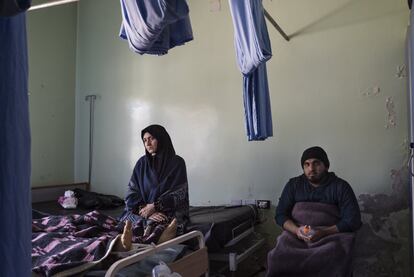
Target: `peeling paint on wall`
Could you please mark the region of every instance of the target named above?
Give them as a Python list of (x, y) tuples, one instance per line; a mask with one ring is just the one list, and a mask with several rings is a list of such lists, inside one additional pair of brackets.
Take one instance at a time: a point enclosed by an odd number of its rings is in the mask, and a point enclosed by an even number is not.
[(387, 129), (396, 127), (396, 119), (395, 106), (394, 101), (392, 97), (387, 97), (386, 100), (386, 108), (387, 112), (386, 119), (386, 123), (385, 128)]
[(408, 170), (404, 168), (391, 170), (392, 185), (391, 183), (392, 190), (391, 194), (361, 194), (358, 198), (361, 210), (363, 225), (358, 232), (356, 241), (354, 267), (354, 276), (374, 277), (398, 276), (402, 277), (410, 275), (410, 225)]
[(210, 12), (219, 12), (221, 9), (221, 0), (210, 0)]
[(406, 77), (407, 73), (406, 70), (406, 66), (404, 65), (399, 65), (397, 68), (396, 76), (398, 79), (402, 79)]
[(381, 90), (379, 86), (377, 85), (367, 88), (359, 93), (363, 94), (362, 95), (366, 97), (377, 96), (380, 94)]

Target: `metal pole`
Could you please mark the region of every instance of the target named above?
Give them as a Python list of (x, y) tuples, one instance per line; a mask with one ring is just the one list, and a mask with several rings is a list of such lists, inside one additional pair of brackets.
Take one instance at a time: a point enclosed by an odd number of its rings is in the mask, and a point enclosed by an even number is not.
[(40, 4), (32, 6), (28, 9), (30, 11), (45, 8), (60, 5), (74, 2), (78, 2), (80, 0), (57, 0), (59, 1), (54, 1), (42, 4)]
[(89, 128), (90, 126), (89, 136), (89, 170), (88, 179), (89, 187), (91, 184), (92, 167), (93, 157), (93, 144), (94, 116), (94, 103), (96, 99), (96, 95), (89, 95), (85, 97), (86, 102), (87, 101), (90, 101), (90, 121)]
[(287, 41), (291, 40), (290, 39), (289, 37), (282, 29), (273, 18), (264, 8), (264, 15), (283, 37)]

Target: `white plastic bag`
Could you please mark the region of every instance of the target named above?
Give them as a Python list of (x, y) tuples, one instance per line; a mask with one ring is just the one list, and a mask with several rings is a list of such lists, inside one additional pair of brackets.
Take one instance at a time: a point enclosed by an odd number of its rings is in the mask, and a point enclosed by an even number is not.
[(181, 275), (175, 272), (172, 272), (170, 268), (163, 262), (162, 261), (158, 264), (160, 265), (155, 266), (152, 271), (152, 277), (182, 277)]
[(78, 199), (75, 196), (74, 192), (70, 190), (66, 191), (65, 190), (64, 196), (59, 197), (58, 201), (64, 209), (74, 209), (76, 208), (78, 203)]

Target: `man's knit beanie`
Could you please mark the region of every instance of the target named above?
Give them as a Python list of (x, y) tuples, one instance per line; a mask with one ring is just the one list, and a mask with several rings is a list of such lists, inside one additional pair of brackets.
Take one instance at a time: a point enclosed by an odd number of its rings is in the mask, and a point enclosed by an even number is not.
[(326, 153), (322, 148), (318, 146), (314, 146), (307, 149), (303, 152), (301, 159), (301, 165), (303, 169), (304, 162), (309, 159), (317, 159), (323, 162), (325, 166), (325, 167), (329, 168), (330, 164), (329, 160)]

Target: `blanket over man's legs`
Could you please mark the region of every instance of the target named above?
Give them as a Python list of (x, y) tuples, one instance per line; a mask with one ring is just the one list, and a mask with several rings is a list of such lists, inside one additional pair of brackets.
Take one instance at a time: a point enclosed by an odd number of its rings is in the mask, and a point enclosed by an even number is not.
[[(355, 234), (353, 233), (339, 233), (327, 236), (315, 242), (305, 242), (299, 239), (294, 235), (287, 231), (283, 231), (277, 240), (276, 246), (268, 255), (268, 266), (267, 277), (297, 276), (306, 277), (326, 276), (339, 277), (347, 277), (351, 275), (352, 271), (352, 256)], [(336, 224), (339, 220), (339, 209), (334, 205), (321, 203), (301, 202), (295, 205), (292, 212), (292, 218), (296, 224), (300, 225), (321, 226), (330, 226)]]

